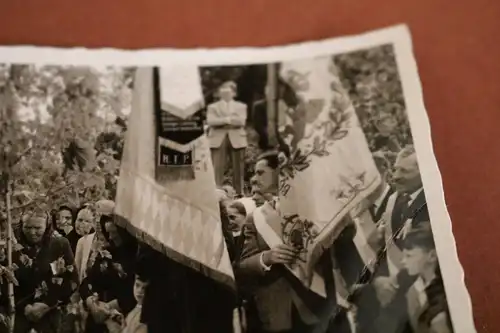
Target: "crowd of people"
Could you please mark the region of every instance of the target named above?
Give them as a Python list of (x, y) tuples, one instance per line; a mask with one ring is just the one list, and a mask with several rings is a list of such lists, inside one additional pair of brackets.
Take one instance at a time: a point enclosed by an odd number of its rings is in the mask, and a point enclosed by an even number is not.
[[(248, 198), (233, 199), (231, 189), (225, 191), (224, 199), (229, 217), (229, 225), (235, 240), (232, 246), (234, 269), (240, 291), (246, 305), (246, 325), (250, 332), (365, 332), (396, 333), (423, 332), (444, 333), (453, 332), (446, 297), (435, 248), (426, 201), (414, 148), (409, 145), (399, 151), (393, 165), (381, 152), (374, 154), (375, 161), (383, 180), (378, 189), (347, 217), (348, 225), (321, 259), (319, 265), (325, 280), (332, 291), (328, 294), (330, 299), (320, 299), (301, 285), (282, 265), (294, 263), (297, 258), (297, 252), (292, 246), (285, 244), (269, 248), (255, 226), (256, 209), (273, 209), (279, 212), (279, 200), (277, 196), (279, 167), (278, 153), (265, 153), (257, 160), (253, 182), (255, 191), (250, 204)], [(334, 297), (336, 289), (345, 289), (347, 302), (343, 303)]]
[[(14, 266), (15, 332), (104, 332), (232, 332), (234, 309), (238, 307), (243, 331), (248, 332), (382, 332), (423, 332), (446, 333), (452, 331), (423, 189), (414, 149), (410, 146), (400, 150), (393, 166), (381, 155), (373, 155), (383, 179), (382, 184), (361, 207), (346, 217), (350, 222), (319, 262), (326, 283), (332, 291), (326, 299), (316, 295), (300, 284), (283, 266), (297, 259), (297, 251), (287, 243), (269, 249), (254, 225), (258, 209), (279, 210), (278, 188), (279, 154), (273, 151), (264, 153), (257, 159), (252, 180), (252, 194), (243, 198), (228, 184), (216, 189), (221, 213), (222, 229), (238, 286), (236, 294), (192, 269), (178, 264), (134, 238), (114, 222), (114, 201), (104, 200), (87, 204), (77, 209), (68, 204), (48, 213), (35, 207), (23, 214), (16, 236), (13, 257)], [(2, 322), (5, 328), (9, 323), (9, 298), (7, 284), (3, 282), (1, 293)], [(334, 295), (339, 283), (332, 272), (339, 272), (347, 291), (347, 303), (341, 303)], [(366, 258), (368, 249), (374, 254), (375, 262)], [(4, 248), (1, 265), (7, 267)], [(359, 242), (359, 236), (365, 237), (366, 242)]]
[[(318, 261), (317, 270), (324, 278), (327, 297), (321, 297), (302, 285), (284, 266), (298, 259), (298, 251), (292, 244), (268, 245), (256, 226), (272, 214), (279, 216), (279, 174), (280, 152), (273, 150), (265, 151), (256, 159), (251, 180), (251, 192), (245, 194), (243, 183), (244, 152), (247, 145), (245, 129), (246, 106), (234, 100), (236, 88), (232, 82), (220, 86), (220, 101), (209, 106), (207, 111), (208, 137), (212, 150), (222, 230), (235, 277), (236, 292), (195, 270), (180, 264), (136, 239), (115, 222), (113, 201), (106, 199), (89, 203), (77, 208), (68, 203), (48, 212), (40, 207), (31, 207), (23, 214), (15, 235), (12, 271), (8, 269), (5, 247), (1, 249), (1, 276), (14, 283), (15, 317), (9, 311), (12, 299), (6, 283), (0, 283), (0, 332), (7, 332), (9, 325), (14, 324), (14, 333), (161, 333), (165, 332), (194, 333), (233, 333), (236, 325), (244, 333), (288, 332), (349, 333), (447, 333), (453, 332), (431, 229), (429, 215), (415, 151), (412, 146), (398, 147), (391, 154), (381, 151), (372, 155), (382, 178), (380, 186), (345, 218), (345, 228)], [(224, 182), (224, 167), (229, 156), (233, 167), (233, 185)]]
[[(77, 333), (90, 332), (94, 333), (189, 332), (230, 332), (232, 328), (232, 311), (234, 297), (231, 291), (193, 270), (177, 263), (138, 240), (115, 222), (113, 201), (104, 199), (75, 209), (69, 205), (62, 205), (56, 211), (48, 212), (41, 208), (33, 207), (23, 215), (15, 234), (12, 258), (12, 272), (8, 268), (5, 243), (2, 248), (1, 265), (3, 278), (0, 297), (0, 332), (8, 332), (13, 323), (15, 333)], [(15, 313), (11, 320), (10, 301), (7, 282), (13, 282)], [(219, 300), (215, 306), (210, 304), (215, 299)]]
[[(392, 133), (395, 127), (386, 124), (388, 118), (393, 121), (394, 115), (381, 113), (377, 124), (380, 134), (376, 139), (377, 152), (372, 154), (382, 180), (378, 188), (345, 218), (347, 226), (322, 257), (318, 265), (330, 292), (327, 300), (321, 299), (301, 285), (283, 266), (297, 261), (298, 251), (287, 243), (270, 249), (256, 227), (255, 219), (274, 213), (279, 216), (278, 182), (279, 170), (279, 154), (289, 154), (285, 148), (280, 153), (270, 151), (257, 158), (251, 183), (252, 189), (250, 196), (242, 199), (241, 172), (234, 173), (232, 178), (237, 190), (222, 184), (223, 165), (228, 157), (215, 163), (217, 183), (224, 190), (220, 194), (222, 216), (228, 215), (226, 238), (244, 309), (245, 323), (250, 332), (355, 332), (398, 333), (421, 332), (446, 333), (452, 331), (444, 287), (440, 272), (429, 216), (415, 149), (411, 144), (402, 148)], [(227, 144), (225, 150), (230, 154), (244, 152), (246, 141), (241, 136), (243, 121), (238, 122), (244, 107), (233, 107), (236, 90), (235, 84), (230, 82), (220, 87), (221, 100), (208, 108), (221, 119), (209, 123), (209, 136)], [(267, 146), (265, 119), (258, 118), (266, 113), (251, 113), (259, 131), (260, 146)], [(221, 145), (211, 145), (213, 155), (219, 154)], [(233, 167), (240, 168), (241, 159), (232, 157)], [(345, 302), (339, 301), (334, 294), (345, 293)], [(245, 141), (243, 145), (235, 145), (236, 139)]]

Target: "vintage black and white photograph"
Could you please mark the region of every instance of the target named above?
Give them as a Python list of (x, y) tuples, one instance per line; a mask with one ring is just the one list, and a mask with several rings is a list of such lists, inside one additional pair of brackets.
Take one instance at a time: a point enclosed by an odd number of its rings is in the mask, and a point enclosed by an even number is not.
[(165, 53), (165, 62), (120, 61), (120, 52), (103, 54), (99, 64), (97, 51), (87, 50), (89, 56), (70, 61), (64, 50), (52, 50), (53, 59), (37, 60), (37, 48), (20, 49), (18, 54), (32, 52), (33, 62), (1, 57), (0, 72), (0, 332), (29, 333), (244, 333), (290, 332), (303, 333), (438, 333), (471, 332), (472, 314), (454, 244), (428, 128), (409, 40), (405, 29), (395, 28), (398, 38), (380, 38), (378, 42), (361, 36), (327, 42), (287, 47), (270, 57), (272, 50), (227, 50), (211, 58), (211, 50), (201, 52), (197, 62), (181, 62)]

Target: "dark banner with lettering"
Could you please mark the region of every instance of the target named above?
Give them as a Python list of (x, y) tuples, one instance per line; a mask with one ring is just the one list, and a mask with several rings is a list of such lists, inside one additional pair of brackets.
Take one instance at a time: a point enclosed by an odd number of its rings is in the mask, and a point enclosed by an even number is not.
[[(160, 80), (159, 69), (155, 68), (153, 72), (153, 77), (154, 95), (157, 144), (156, 150), (157, 166), (157, 175), (161, 177), (165, 177), (177, 179), (194, 178), (193, 165), (193, 149), (190, 144), (204, 134), (202, 110), (199, 110), (190, 116), (184, 119), (177, 116), (171, 113), (166, 110), (162, 109)], [(170, 169), (175, 168), (175, 170)]]

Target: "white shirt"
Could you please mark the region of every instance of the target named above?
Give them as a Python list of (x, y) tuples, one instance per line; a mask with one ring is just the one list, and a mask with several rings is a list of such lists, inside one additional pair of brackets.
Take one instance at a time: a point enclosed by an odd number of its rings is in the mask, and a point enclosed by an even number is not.
[(219, 102), (220, 102), (223, 109), (224, 110), (228, 112), (230, 112), (231, 111), (232, 101), (226, 101), (221, 99)]
[(410, 195), (410, 199), (408, 203), (408, 206), (412, 204), (416, 199), (419, 194), (423, 191), (423, 187), (415, 191), (411, 194)]
[(382, 194), (374, 201), (373, 205), (376, 210), (378, 210), (381, 206), (383, 201), (387, 194), (390, 190), (390, 186), (386, 184), (386, 186)]

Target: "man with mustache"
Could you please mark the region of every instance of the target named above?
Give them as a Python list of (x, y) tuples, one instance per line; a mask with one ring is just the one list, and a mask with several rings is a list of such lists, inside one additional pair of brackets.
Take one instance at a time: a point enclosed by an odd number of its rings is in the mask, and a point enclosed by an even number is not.
[(381, 306), (380, 312), (376, 324), (378, 331), (386, 333), (399, 332), (407, 324), (408, 318), (405, 296), (407, 291), (416, 279), (402, 269), (403, 250), (407, 234), (420, 223), (424, 221), (429, 221), (429, 216), (415, 149), (410, 145), (401, 150), (396, 159), (393, 176), (393, 185), (396, 192), (390, 197), (387, 203), (387, 208), (381, 219), (381, 228), (386, 248), (373, 282), (373, 286)]
[[(294, 263), (297, 259), (299, 254), (297, 248), (286, 244), (281, 244), (271, 247), (264, 241), (265, 237), (257, 227), (258, 222), (262, 224), (279, 215), (278, 183), (279, 177), (279, 152), (270, 151), (263, 154), (257, 159), (253, 181), (255, 186), (266, 200), (264, 204), (256, 209), (247, 219), (244, 230), (244, 243), (239, 264), (236, 270), (242, 282), (253, 297), (260, 327), (254, 332), (263, 333), (279, 332), (284, 333), (300, 333), (320, 329), (318, 325), (326, 324), (320, 318), (330, 307), (332, 299), (324, 299), (305, 288), (298, 279), (288, 272), (284, 265)], [(322, 265), (328, 295), (335, 295), (335, 286), (331, 273), (333, 269), (331, 261), (322, 260)]]

